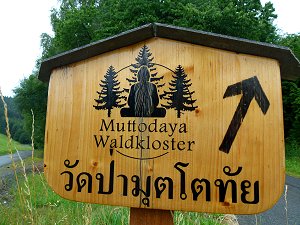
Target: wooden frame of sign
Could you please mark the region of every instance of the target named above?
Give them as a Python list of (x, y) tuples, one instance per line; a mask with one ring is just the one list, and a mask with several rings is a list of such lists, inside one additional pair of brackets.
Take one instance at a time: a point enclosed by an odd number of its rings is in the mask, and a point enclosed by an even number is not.
[(49, 88), (45, 143), (45, 175), (48, 182), (55, 192), (65, 198), (76, 201), (151, 209), (197, 211), (213, 213), (252, 214), (264, 211), (273, 206), (281, 195), (285, 181), (284, 146), (281, 83), (281, 77), (293, 79), (299, 75), (299, 63), (288, 49), (281, 47), (197, 31), (157, 24), (151, 24), (73, 51), (68, 52), (43, 62), (40, 71), (40, 80), (49, 81)]

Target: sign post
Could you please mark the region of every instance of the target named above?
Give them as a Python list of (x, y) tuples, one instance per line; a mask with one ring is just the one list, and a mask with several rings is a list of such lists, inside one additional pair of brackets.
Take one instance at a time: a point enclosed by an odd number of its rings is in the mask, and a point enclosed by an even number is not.
[(152, 224), (159, 225), (173, 225), (173, 216), (171, 212), (171, 211), (166, 210), (152, 209), (132, 208), (130, 208), (130, 225), (142, 225), (140, 224), (147, 225), (154, 225)]
[(40, 71), (40, 80), (49, 81), (49, 89), (45, 144), (45, 175), (48, 182), (55, 192), (65, 198), (76, 201), (132, 207), (131, 212), (132, 224), (139, 224), (140, 215), (144, 213), (141, 209), (148, 209), (148, 217), (155, 219), (151, 214), (159, 214), (164, 217), (164, 224), (171, 219), (169, 210), (181, 210), (213, 213), (254, 214), (267, 210), (274, 205), (281, 195), (284, 185), (284, 144), (281, 87), (281, 78), (287, 77), (292, 79), (299, 76), (299, 63), (288, 49), (260, 43), (158, 24), (151, 24), (85, 47), (71, 51), (43, 62)]

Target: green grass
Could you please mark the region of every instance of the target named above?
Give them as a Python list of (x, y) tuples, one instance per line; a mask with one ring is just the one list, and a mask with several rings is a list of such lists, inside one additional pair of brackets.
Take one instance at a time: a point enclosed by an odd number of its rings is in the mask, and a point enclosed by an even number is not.
[[(6, 135), (2, 134), (0, 134), (0, 155), (5, 155), (10, 153), (8, 149), (8, 140)], [(14, 153), (17, 148), (18, 151), (25, 150), (31, 150), (31, 146), (29, 145), (20, 144), (19, 142), (13, 140), (12, 143), (12, 149)]]
[[(0, 225), (13, 224), (40, 224), (38, 225), (59, 224), (69, 225), (76, 224), (81, 225), (85, 224), (120, 225), (129, 225), (129, 208), (123, 207), (109, 206), (76, 202), (64, 199), (52, 191), (52, 190), (48, 185), (43, 174), (36, 171), (34, 174), (22, 173), (18, 173), (18, 179), (21, 188), (18, 190), (17, 185), (12, 185), (10, 192), (9, 197), (5, 196), (2, 199), (0, 194), (0, 211), (1, 216)], [(220, 225), (223, 215), (205, 214), (190, 212), (182, 212), (176, 211), (174, 214), (174, 224), (181, 225), (192, 225), (196, 224), (211, 225)], [(32, 165), (31, 157), (21, 162), (17, 162), (16, 167), (20, 168), (23, 164), (24, 168), (30, 168)], [(42, 151), (36, 151), (35, 165), (39, 163), (42, 165)]]
[[(24, 204), (24, 201), (20, 201), (17, 190), (12, 190), (12, 196), (16, 199), (7, 206), (2, 206), (3, 213), (0, 224), (31, 224), (33, 220), (35, 224), (63, 224), (67, 225), (78, 224), (127, 224), (128, 209), (120, 207), (114, 207), (72, 202), (61, 198), (50, 189), (46, 184), (43, 176), (36, 175), (34, 176), (30, 175), (28, 179), (30, 190), (30, 194), (22, 193), (28, 203)], [(22, 189), (26, 190), (25, 182), (22, 179), (21, 183)]]
[(300, 178), (300, 145), (298, 144), (294, 141), (295, 142), (288, 142), (286, 145), (286, 172), (288, 175)]
[[(80, 225), (87, 224), (97, 224), (110, 225), (122, 224), (127, 225), (129, 221), (129, 208), (108, 206), (93, 204), (82, 203), (70, 201), (62, 198), (53, 192), (48, 186), (43, 175), (43, 174), (28, 175), (28, 182), (30, 189), (26, 187), (27, 182), (24, 177), (21, 179), (22, 201), (20, 200), (18, 192), (16, 188), (11, 190), (12, 202), (4, 204), (3, 202), (0, 204), (1, 218), (0, 224), (31, 224), (33, 220), (35, 224), (43, 225), (44, 224), (60, 224), (69, 225), (76, 224)], [(187, 212), (174, 212), (174, 224), (187, 225), (197, 224), (210, 225), (218, 225), (223, 216), (220, 215), (206, 214)]]
[(288, 175), (295, 177), (300, 178), (300, 157), (296, 158), (294, 158), (288, 159), (286, 161), (286, 171)]

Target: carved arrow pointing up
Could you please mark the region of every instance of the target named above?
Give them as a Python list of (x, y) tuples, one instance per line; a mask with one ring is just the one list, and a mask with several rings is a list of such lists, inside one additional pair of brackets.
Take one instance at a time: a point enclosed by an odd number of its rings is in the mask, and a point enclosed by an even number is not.
[(219, 150), (229, 154), (230, 149), (240, 127), (246, 114), (251, 102), (254, 97), (259, 106), (264, 114), (266, 114), (268, 110), (270, 104), (268, 99), (263, 90), (256, 76), (250, 78), (229, 86), (227, 88), (224, 94), (223, 98), (225, 98), (241, 94), (242, 93), (243, 95), (236, 110), (234, 115), (228, 128), (224, 138), (219, 148)]

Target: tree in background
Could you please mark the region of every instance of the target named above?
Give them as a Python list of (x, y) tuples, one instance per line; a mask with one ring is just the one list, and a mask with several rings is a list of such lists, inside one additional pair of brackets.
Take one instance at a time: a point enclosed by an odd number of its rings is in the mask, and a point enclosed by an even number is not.
[(296, 34), (287, 34), (282, 37), (280, 37), (277, 43), (281, 45), (289, 47), (293, 52), (298, 59), (300, 60), (300, 33)]
[[(271, 43), (281, 43), (290, 47), (293, 37), (288, 37), (281, 39), (273, 23), (276, 18), (275, 10), (271, 2), (262, 5), (259, 0), (179, 0), (175, 1), (171, 0), (104, 0), (60, 0), (60, 8), (51, 10), (51, 22), (54, 33), (54, 37), (47, 34), (42, 34), (41, 39), (41, 44), (43, 51), (41, 60), (62, 52), (90, 43), (151, 22), (157, 22), (184, 27), (192, 28), (212, 32), (244, 38)], [(44, 127), (46, 111), (46, 107), (47, 85), (41, 83), (37, 80), (36, 75), (32, 75), (31, 77), (22, 81), (19, 88), (16, 89), (16, 93), (17, 103), (21, 109), (27, 125), (29, 122), (30, 109), (33, 108), (36, 115), (36, 134), (41, 143), (44, 135)], [(31, 87), (36, 85), (41, 94), (37, 97), (37, 91), (34, 91)]]
[(37, 79), (36, 75), (30, 75), (29, 77), (20, 82), (20, 86), (14, 90), (15, 95), (14, 99), (21, 113), (24, 118), (24, 124), (25, 130), (31, 137), (32, 123), (32, 115), (31, 110), (33, 111), (35, 120), (34, 122), (35, 124), (34, 140), (37, 148), (42, 148), (44, 143), (45, 123), (46, 118), (47, 98), (48, 89), (47, 88), (47, 84), (43, 83)]
[(61, 4), (59, 9), (53, 9), (51, 15), (51, 23), (55, 34), (52, 38), (49, 34), (42, 34), (43, 58), (90, 43), (97, 40), (152, 22), (157, 22), (202, 30), (267, 42), (275, 42), (278, 37), (273, 21), (277, 17), (272, 4), (267, 2), (263, 7), (259, 0), (179, 0), (175, 1), (171, 0), (107, 0), (87, 0), (83, 1), (75, 0), (60, 0)]
[(300, 144), (300, 86), (300, 82), (283, 81), (282, 84), (283, 101), (284, 119), (284, 127), (285, 137), (291, 140), (295, 140), (296, 141)]
[[(31, 143), (30, 137), (32, 133), (28, 133), (24, 128), (23, 123), (23, 118), (15, 103), (15, 99), (10, 97), (4, 97), (4, 99), (7, 105), (7, 107), (9, 119), (10, 132), (13, 139), (20, 142), (20, 143), (25, 144)], [(1, 101), (0, 104), (0, 133), (7, 135), (6, 134), (6, 121), (4, 113), (4, 107)]]
[[(284, 117), (284, 122), (285, 136), (287, 139), (287, 141), (296, 141), (300, 146), (300, 80), (295, 82), (289, 81), (283, 81), (282, 84), (283, 103)], [(300, 59), (300, 33), (298, 34), (288, 34), (282, 37), (278, 40), (278, 44), (286, 46), (290, 48), (298, 59)]]

